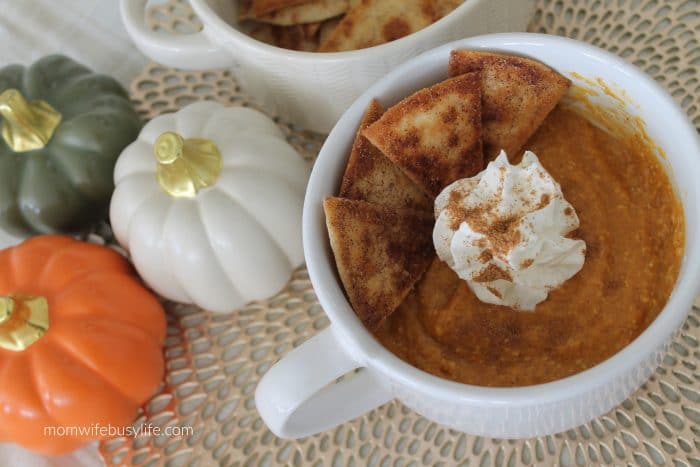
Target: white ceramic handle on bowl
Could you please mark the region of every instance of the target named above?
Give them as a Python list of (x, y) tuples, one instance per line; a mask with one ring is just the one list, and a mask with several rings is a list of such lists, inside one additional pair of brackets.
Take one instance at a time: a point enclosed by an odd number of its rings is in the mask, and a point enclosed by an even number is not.
[(186, 69), (206, 69), (225, 68), (230, 66), (232, 62), (231, 55), (222, 48), (215, 45), (208, 39), (205, 28), (197, 33), (182, 35), (162, 34), (151, 30), (145, 23), (145, 12), (147, 0), (121, 0), (121, 10), (122, 20), (128, 33), (138, 48), (152, 60), (170, 67)]
[(393, 399), (393, 395), (380, 382), (370, 370), (365, 369), (333, 385), (337, 378), (361, 366), (344, 351), (333, 333), (332, 328), (328, 328), (295, 349), (284, 357), (265, 374), (257, 387), (255, 396), (257, 409), (264, 421), (273, 433), (282, 438), (302, 438), (328, 429), (353, 419)]

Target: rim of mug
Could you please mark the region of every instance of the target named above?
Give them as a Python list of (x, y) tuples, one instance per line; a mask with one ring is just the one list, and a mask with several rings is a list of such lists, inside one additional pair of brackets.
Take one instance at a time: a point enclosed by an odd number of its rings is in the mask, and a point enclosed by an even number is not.
[(468, 15), (479, 4), (490, 0), (468, 0), (443, 17), (428, 26), (408, 35), (392, 41), (367, 48), (336, 52), (315, 52), (299, 51), (278, 47), (255, 39), (232, 25), (219, 16), (209, 4), (210, 0), (189, 0), (192, 8), (200, 18), (205, 28), (208, 26), (216, 28), (219, 32), (225, 33), (246, 45), (253, 51), (261, 53), (282, 55), (289, 59), (324, 61), (332, 62), (344, 59), (353, 59), (374, 54), (383, 55), (410, 45), (412, 43), (422, 43), (434, 32), (458, 15)]
[[(612, 379), (636, 368), (654, 352), (660, 349), (681, 326), (699, 290), (700, 278), (700, 247), (693, 248), (687, 237), (680, 272), (668, 301), (652, 323), (628, 345), (604, 361), (579, 373), (550, 382), (535, 385), (512, 387), (488, 387), (465, 384), (438, 377), (417, 368), (402, 360), (380, 344), (358, 319), (344, 294), (332, 257), (325, 253), (330, 250), (322, 205), (323, 198), (330, 195), (323, 188), (323, 172), (332, 167), (332, 157), (338, 157), (339, 148), (347, 146), (347, 140), (339, 133), (348, 127), (356, 129), (368, 102), (387, 82), (396, 81), (397, 76), (411, 76), (411, 70), (456, 48), (496, 50), (519, 44), (538, 46), (562, 47), (581, 53), (590, 59), (609, 63), (616, 71), (634, 79), (668, 116), (667, 120), (678, 126), (684, 139), (683, 146), (700, 156), (700, 139), (687, 116), (666, 91), (647, 74), (613, 54), (588, 44), (562, 37), (531, 33), (501, 33), (477, 36), (452, 42), (432, 49), (400, 65), (373, 85), (354, 102), (335, 125), (319, 154), (310, 177), (304, 202), (303, 223), (304, 252), (309, 275), (320, 304), (329, 316), (340, 345), (352, 355), (362, 357), (358, 363), (390, 376), (391, 380), (445, 400), (460, 401), (497, 406), (519, 406), (563, 401), (610, 383)], [(686, 203), (694, 202), (700, 210), (700, 191), (695, 190), (691, 199), (681, 201), (687, 213)], [(700, 178), (700, 164), (693, 168)], [(675, 181), (674, 175), (667, 170), (670, 180)], [(346, 160), (348, 154), (341, 154), (342, 160)]]

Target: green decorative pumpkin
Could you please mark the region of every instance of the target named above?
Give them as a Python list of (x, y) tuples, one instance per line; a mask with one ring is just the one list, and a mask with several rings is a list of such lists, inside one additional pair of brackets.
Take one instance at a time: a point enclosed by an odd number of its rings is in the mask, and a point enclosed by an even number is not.
[(113, 171), (115, 163), (122, 150), (137, 137), (141, 126), (140, 118), (131, 105), (125, 89), (113, 78), (99, 74), (64, 56), (46, 56), (28, 67), (13, 65), (0, 69), (0, 121), (1, 127), (0, 150), (0, 247), (5, 247), (35, 233), (76, 232), (106, 215), (113, 188)]

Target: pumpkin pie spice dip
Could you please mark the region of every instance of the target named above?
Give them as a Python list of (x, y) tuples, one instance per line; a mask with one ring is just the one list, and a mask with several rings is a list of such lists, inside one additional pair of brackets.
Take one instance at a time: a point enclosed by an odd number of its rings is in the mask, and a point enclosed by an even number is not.
[[(564, 283), (550, 291), (546, 300), (536, 305), (535, 312), (517, 311), (510, 307), (483, 302), (447, 263), (437, 258), (397, 311), (387, 318), (375, 334), (384, 346), (404, 360), (429, 373), (463, 383), (485, 386), (519, 386), (545, 383), (577, 373), (600, 363), (626, 346), (648, 327), (665, 305), (679, 272), (684, 243), (684, 220), (681, 205), (666, 173), (650, 145), (637, 135), (628, 135), (624, 128), (614, 132), (604, 131), (577, 113), (560, 105), (547, 118), (525, 147), (537, 154), (542, 165), (560, 185), (564, 197), (575, 210), (581, 224), (568, 236), (585, 241), (585, 261), (580, 271)], [(495, 247), (491, 252), (482, 251), (482, 261), (500, 249), (507, 249), (518, 241), (518, 236), (505, 222), (492, 240)], [(490, 268), (475, 278), (489, 284), (506, 281), (509, 274)], [(527, 270), (528, 259), (518, 267)], [(497, 291), (485, 291), (497, 298)]]

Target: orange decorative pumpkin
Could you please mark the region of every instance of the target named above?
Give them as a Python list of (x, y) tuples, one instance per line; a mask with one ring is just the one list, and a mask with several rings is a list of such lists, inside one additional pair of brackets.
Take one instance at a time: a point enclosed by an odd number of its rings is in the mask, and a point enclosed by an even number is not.
[(162, 347), (165, 338), (166, 322), (163, 308), (155, 297), (143, 287), (127, 261), (111, 249), (59, 236), (40, 236), (0, 252), (0, 441), (15, 442), (37, 452), (52, 454), (68, 452), (91, 440), (108, 436), (99, 432), (109, 427), (126, 427), (134, 421), (139, 407), (151, 397), (160, 384), (164, 370)]

